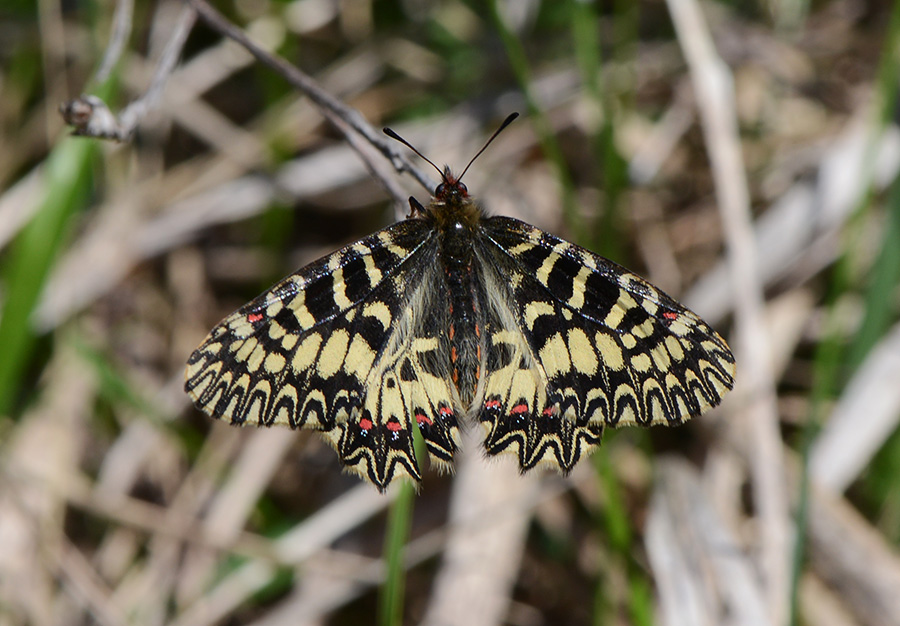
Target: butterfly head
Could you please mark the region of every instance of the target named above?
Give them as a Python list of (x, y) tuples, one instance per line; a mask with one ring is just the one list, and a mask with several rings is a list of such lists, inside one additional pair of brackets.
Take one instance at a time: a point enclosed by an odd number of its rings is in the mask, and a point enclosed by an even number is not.
[(436, 201), (446, 204), (454, 205), (463, 203), (469, 198), (467, 188), (465, 184), (461, 182), (461, 176), (457, 177), (453, 175), (449, 167), (445, 166), (442, 175), (442, 182), (435, 188), (434, 195)]
[(442, 170), (404, 139), (388, 128), (383, 129), (384, 133), (407, 146), (423, 159), (431, 165), (441, 174), (442, 182), (435, 188), (434, 195), (435, 202), (447, 206), (462, 206), (471, 203), (466, 186), (461, 181), (468, 169), (499, 133), (518, 117), (518, 113), (512, 113), (504, 121), (485, 144), (469, 162), (459, 177), (455, 176), (447, 166)]

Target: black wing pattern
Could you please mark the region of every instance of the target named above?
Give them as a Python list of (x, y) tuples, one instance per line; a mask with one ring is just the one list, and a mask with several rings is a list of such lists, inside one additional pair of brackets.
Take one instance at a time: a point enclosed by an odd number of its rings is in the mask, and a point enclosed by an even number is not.
[(383, 490), (396, 476), (408, 475), (418, 481), (420, 474), (413, 450), (411, 424), (418, 424), (433, 458), (440, 464), (448, 464), (457, 446), (456, 390), (450, 382), (448, 348), (437, 321), (430, 318), (440, 310), (433, 287), (438, 269), (434, 244), (435, 231), (418, 220), (406, 220), (348, 246), (300, 270), (223, 320), (191, 356), (186, 367), (186, 390), (202, 411), (235, 424), (281, 425), (319, 430), (336, 450), (342, 463)]
[(486, 448), (489, 453), (514, 452), (523, 471), (545, 462), (568, 472), (584, 452), (599, 443), (603, 426), (678, 424), (719, 403), (734, 381), (734, 357), (721, 337), (700, 318), (630, 271), (586, 250), (512, 218), (498, 217), (483, 220), (478, 252), (489, 298), (485, 320), (486, 352), (479, 403), (473, 410), (486, 428)]

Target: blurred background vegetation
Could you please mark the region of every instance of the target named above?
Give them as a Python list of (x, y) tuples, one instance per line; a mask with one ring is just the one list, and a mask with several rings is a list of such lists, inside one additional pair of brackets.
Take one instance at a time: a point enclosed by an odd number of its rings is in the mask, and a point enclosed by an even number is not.
[[(468, 172), (465, 183), (490, 213), (516, 216), (625, 264), (695, 310), (731, 341), (738, 357), (739, 386), (722, 407), (678, 429), (609, 432), (601, 450), (565, 479), (549, 472), (519, 477), (508, 460), (484, 462), (476, 450), (464, 457), (456, 477), (428, 471), (419, 495), (399, 488), (384, 497), (341, 471), (332, 451), (311, 434), (232, 429), (195, 412), (181, 388), (184, 361), (216, 321), (295, 269), (404, 215), (392, 198), (429, 193), (364, 144), (365, 161), (302, 92), (203, 22), (194, 23), (163, 90), (124, 143), (71, 136), (58, 111), (59, 104), (82, 93), (95, 94), (116, 114), (144, 95), (178, 24), (191, 25), (181, 1), (138, 2), (127, 20), (128, 3), (13, 0), (0, 6), (0, 624), (723, 624), (900, 624), (900, 377), (900, 136), (895, 125), (900, 36), (900, 5), (888, 0), (764, 1), (388, 0), (222, 0), (215, 7), (261, 46), (294, 64), (377, 128), (388, 124), (436, 162), (460, 169), (509, 111), (523, 112)], [(130, 26), (107, 76), (96, 78), (119, 16)], [(703, 85), (724, 76), (718, 102)], [(714, 46), (690, 55), (708, 34)]]

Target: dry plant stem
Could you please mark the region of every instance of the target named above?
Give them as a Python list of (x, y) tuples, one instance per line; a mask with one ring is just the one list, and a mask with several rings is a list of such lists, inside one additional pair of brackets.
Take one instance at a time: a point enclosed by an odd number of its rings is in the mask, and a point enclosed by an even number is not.
[(716, 190), (727, 239), (731, 275), (734, 291), (740, 376), (739, 384), (749, 389), (755, 400), (743, 413), (752, 434), (749, 454), (754, 498), (761, 518), (762, 568), (771, 623), (783, 624), (788, 616), (788, 587), (790, 559), (790, 524), (784, 480), (784, 460), (779, 431), (773, 380), (769, 365), (769, 351), (763, 315), (763, 297), (758, 272), (749, 205), (749, 197), (740, 148), (734, 100), (733, 84), (729, 71), (717, 54), (699, 5), (695, 0), (667, 0), (677, 36), (689, 66), (716, 185)]
[[(900, 587), (900, 559), (894, 547), (887, 543), (882, 535), (846, 500), (814, 487), (810, 499), (808, 531), (812, 569), (824, 580), (830, 583), (862, 623), (873, 625), (895, 625), (900, 623), (900, 596), (897, 592)], [(795, 471), (795, 480), (799, 473)]]
[(738, 538), (717, 512), (703, 488), (700, 475), (685, 461), (672, 458), (659, 461), (647, 527), (647, 542), (648, 554), (658, 589), (663, 622), (670, 625), (681, 624), (687, 626), (720, 624), (727, 614), (729, 624), (751, 626), (768, 623), (765, 601), (750, 560), (741, 554)]
[[(758, 257), (758, 270), (764, 282), (770, 284), (789, 276), (794, 283), (801, 283), (818, 273), (826, 265), (832, 262), (838, 246), (839, 233), (864, 194), (869, 193), (869, 179), (875, 191), (881, 191), (895, 179), (900, 168), (900, 130), (895, 126), (887, 128), (879, 136), (872, 164), (874, 171), (869, 172), (871, 126), (873, 117), (868, 107), (861, 107), (821, 154), (813, 182), (802, 180), (797, 182), (768, 207), (755, 223), (756, 247), (766, 253)], [(694, 309), (702, 311), (706, 320), (714, 323), (725, 317), (734, 307), (729, 271), (725, 263), (720, 263), (695, 283), (683, 299)]]
[(105, 518), (118, 524), (141, 532), (162, 534), (182, 542), (231, 553), (250, 558), (264, 559), (279, 563), (280, 555), (271, 553), (269, 540), (246, 532), (241, 532), (237, 536), (224, 538), (210, 535), (204, 523), (192, 519), (178, 520), (172, 524), (164, 507), (119, 494), (104, 494), (79, 477), (71, 477), (69, 482), (62, 487), (58, 496), (76, 509), (81, 509), (94, 516)]
[(62, 4), (56, 0), (38, 0), (37, 5), (37, 18), (40, 35), (42, 74), (46, 96), (43, 103), (46, 108), (45, 122), (46, 136), (48, 144), (58, 131), (54, 123), (53, 108), (53, 102), (57, 102), (65, 95), (63, 90), (67, 54), (64, 22), (62, 12)]
[(371, 148), (368, 144), (361, 140), (360, 136), (352, 132), (343, 119), (335, 118), (330, 121), (341, 130), (350, 146), (360, 155), (364, 165), (373, 177), (377, 180), (393, 199), (394, 216), (397, 221), (403, 220), (409, 209), (406, 192), (389, 173), (381, 160), (373, 158), (370, 154)]
[(131, 103), (120, 116), (121, 123), (130, 135), (145, 115), (158, 104), (169, 78), (174, 70), (181, 55), (184, 45), (196, 19), (196, 12), (187, 6), (180, 14), (170, 38), (164, 49), (158, 66), (148, 90), (143, 97)]
[[(410, 163), (397, 148), (397, 143), (388, 139), (366, 122), (361, 114), (324, 91), (312, 78), (282, 58), (272, 54), (255, 44), (244, 31), (234, 25), (204, 0), (187, 0), (188, 4), (194, 8), (205, 23), (222, 35), (233, 40), (242, 46), (263, 64), (275, 71), (319, 106), (326, 117), (346, 134), (345, 126), (337, 123), (339, 119), (362, 136), (391, 162), (399, 173), (408, 172), (426, 189), (430, 192), (434, 190), (434, 184), (424, 172)], [(365, 154), (361, 153), (362, 158), (366, 158)]]
[(56, 567), (66, 590), (73, 595), (77, 603), (85, 608), (93, 620), (102, 626), (113, 626), (126, 625), (128, 621), (126, 613), (112, 601), (110, 591), (99, 574), (85, 556), (73, 545), (68, 540), (64, 539), (54, 555), (56, 559)]
[[(829, 585), (844, 606), (863, 624), (875, 626), (900, 624), (900, 596), (897, 592), (900, 587), (900, 554), (871, 523), (862, 516), (852, 504), (828, 488), (821, 488), (814, 479), (809, 492), (809, 510), (806, 529), (809, 545), (808, 553), (812, 571)], [(786, 469), (785, 480), (794, 493), (798, 493), (801, 477), (801, 460), (789, 449), (785, 449)], [(805, 623), (819, 624), (808, 615), (804, 615)]]
[(105, 82), (120, 58), (132, 29), (132, 23), (134, 4), (134, 0), (118, 0), (113, 22), (113, 29), (110, 40), (99, 68), (95, 76), (95, 82), (100, 83)]
[[(390, 492), (386, 498), (367, 485), (360, 485), (351, 489), (272, 542), (271, 549), (285, 562), (300, 564), (308, 559), (319, 550), (331, 544), (339, 537), (357, 526), (389, 505), (393, 496)], [(224, 618), (271, 581), (277, 572), (273, 564), (260, 561), (250, 561), (229, 573), (201, 598), (185, 608), (184, 612), (170, 623), (174, 626), (209, 626)]]
[[(57, 585), (61, 553), (68, 542), (64, 527), (66, 502), (58, 495), (69, 476), (77, 472), (85, 440), (85, 421), (95, 394), (96, 382), (89, 368), (79, 367), (80, 362), (69, 342), (62, 339), (44, 376), (42, 397), (35, 407), (22, 416), (9, 436), (0, 445), (0, 575), (0, 592), (4, 617), (18, 613), (27, 617), (25, 623), (52, 624)], [(70, 580), (63, 571), (64, 584), (80, 580), (77, 575)], [(18, 590), (12, 586), (19, 580)]]
[(185, 7), (182, 12), (161, 57), (155, 73), (147, 92), (141, 97), (129, 104), (117, 119), (104, 102), (95, 96), (83, 96), (60, 106), (60, 111), (67, 123), (76, 126), (75, 135), (123, 141), (128, 141), (142, 120), (159, 102), (166, 84), (175, 68), (188, 35), (196, 19), (196, 13), (191, 7)]
[[(534, 475), (521, 475), (508, 458), (490, 461), (480, 452), (479, 432), (471, 428), (463, 433), (463, 451), (457, 461), (459, 467), (453, 483), (447, 543), (435, 581), (427, 613), (422, 623), (428, 626), (492, 626), (506, 622), (513, 588), (519, 569), (531, 514), (530, 504), (539, 490), (539, 484)], [(495, 514), (500, 511), (509, 512), (508, 516)]]
[(847, 489), (871, 463), (873, 457), (896, 429), (900, 413), (900, 388), (896, 383), (900, 375), (900, 324), (897, 324), (870, 353), (846, 387), (823, 429), (812, 446), (809, 464), (810, 475), (816, 484), (839, 493)]

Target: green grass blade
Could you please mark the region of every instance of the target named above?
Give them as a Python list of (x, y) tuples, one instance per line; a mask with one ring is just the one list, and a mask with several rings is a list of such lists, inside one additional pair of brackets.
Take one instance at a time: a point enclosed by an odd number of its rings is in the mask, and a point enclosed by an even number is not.
[[(403, 621), (403, 608), (405, 589), (405, 549), (409, 538), (416, 488), (412, 481), (402, 481), (396, 497), (389, 510), (384, 547), (384, 560), (386, 564), (386, 578), (379, 597), (379, 626), (399, 626)], [(424, 440), (417, 427), (412, 429), (415, 454), (421, 465), (427, 454)]]
[[(615, 96), (606, 84), (602, 63), (602, 48), (598, 33), (599, 19), (595, 3), (576, 0), (571, 0), (571, 24), (576, 60), (584, 89), (598, 111), (602, 111), (602, 126), (590, 139), (595, 162), (599, 164), (600, 179), (598, 185), (602, 192), (599, 220), (589, 236), (582, 243), (602, 255), (612, 259), (622, 260), (622, 249), (619, 222), (619, 209), (620, 197), (628, 185), (627, 164), (617, 149), (616, 125), (617, 119)], [(636, 8), (630, 6), (617, 11), (615, 30), (625, 32), (615, 43), (617, 57), (626, 57), (624, 50), (633, 48), (636, 36), (634, 29), (627, 27)]]
[(561, 149), (554, 133), (551, 123), (539, 106), (531, 88), (531, 72), (524, 47), (514, 32), (510, 30), (500, 12), (497, 0), (490, 0), (489, 7), (493, 22), (502, 42), (515, 77), (521, 89), (544, 155), (554, 168), (563, 192), (563, 213), (567, 223), (574, 233), (579, 236), (585, 231), (584, 222), (579, 213), (575, 199), (574, 186)]
[(900, 282), (900, 239), (900, 178), (893, 185), (887, 204), (886, 224), (878, 258), (873, 266), (866, 295), (864, 316), (850, 353), (848, 363), (852, 369), (859, 367), (869, 352), (889, 329), (894, 315), (894, 307), (891, 297)]
[(70, 219), (85, 203), (91, 183), (90, 167), (97, 150), (95, 141), (71, 137), (59, 143), (46, 161), (44, 173), (46, 196), (36, 215), (13, 242), (7, 258), (0, 272), (3, 284), (3, 312), (0, 321), (0, 344), (3, 348), (0, 358), (0, 414), (8, 413), (14, 408), (36, 338), (30, 319), (47, 277), (65, 241), (65, 231)]
[(638, 565), (634, 558), (636, 552), (635, 539), (628, 509), (619, 479), (616, 473), (608, 445), (606, 450), (592, 457), (603, 489), (604, 505), (598, 516), (599, 534), (608, 542), (610, 554), (613, 560), (607, 567), (624, 570), (628, 582), (627, 599), (627, 606), (623, 607), (612, 606), (607, 597), (608, 581), (603, 575), (599, 576), (594, 593), (593, 610), (593, 623), (598, 625), (607, 623), (624, 609), (628, 612), (631, 624), (638, 626), (651, 626), (653, 622), (652, 588), (645, 570)]

